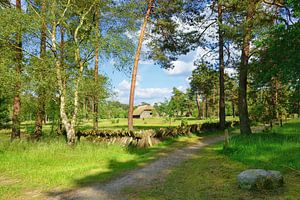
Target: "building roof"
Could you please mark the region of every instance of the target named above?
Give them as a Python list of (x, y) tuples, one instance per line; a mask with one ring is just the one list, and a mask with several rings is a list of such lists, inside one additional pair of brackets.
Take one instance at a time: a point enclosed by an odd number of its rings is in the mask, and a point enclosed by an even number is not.
[(144, 106), (139, 106), (134, 110), (133, 115), (140, 115), (145, 111), (150, 111), (154, 110), (154, 107), (150, 105), (142, 105)]

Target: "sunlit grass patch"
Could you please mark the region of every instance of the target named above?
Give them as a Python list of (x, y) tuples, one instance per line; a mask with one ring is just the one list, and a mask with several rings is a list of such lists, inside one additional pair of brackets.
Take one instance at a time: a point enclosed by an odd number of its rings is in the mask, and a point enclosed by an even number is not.
[(155, 158), (163, 152), (169, 151), (172, 149), (184, 146), (199, 139), (195, 135), (193, 137), (184, 137), (167, 140), (147, 149), (142, 149), (131, 147), (123, 147), (119, 145), (112, 145), (101, 143), (91, 143), (86, 141), (82, 141), (72, 148), (68, 146), (62, 138), (42, 140), (41, 142), (33, 143), (25, 141), (16, 141), (12, 143), (8, 142), (0, 142), (0, 199), (10, 199), (26, 194), (23, 192), (37, 190), (41, 192), (55, 188), (61, 188), (76, 187), (101, 181), (107, 180), (125, 171), (138, 167)]
[[(223, 143), (216, 144), (201, 150), (191, 159), (185, 162), (178, 167), (171, 169), (170, 173), (163, 182), (156, 182), (145, 187), (133, 188), (126, 188), (123, 193), (128, 195), (128, 199), (154, 200), (177, 199), (216, 199), (225, 200), (254, 199), (258, 200), (263, 199), (274, 200), (289, 199), (294, 200), (299, 199), (300, 195), (300, 132), (300, 119), (290, 121), (282, 127), (275, 127), (273, 131), (266, 133), (260, 133), (249, 136), (236, 136), (231, 139), (229, 149), (223, 150)], [(246, 191), (238, 188), (236, 179), (238, 174), (242, 171), (250, 168), (259, 168), (280, 170), (284, 176), (285, 183), (283, 188), (270, 191)]]

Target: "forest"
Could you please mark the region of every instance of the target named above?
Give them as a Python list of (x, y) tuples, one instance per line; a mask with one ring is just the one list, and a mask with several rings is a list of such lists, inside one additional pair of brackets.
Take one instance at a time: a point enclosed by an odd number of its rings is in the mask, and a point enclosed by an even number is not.
[[(0, 199), (31, 199), (31, 192), (36, 199), (47, 199), (51, 197), (62, 199), (117, 199), (124, 195), (130, 199), (299, 199), (300, 138), (300, 0), (290, 0), (123, 0), (0, 0), (0, 112)], [(160, 161), (161, 152), (170, 156), (177, 149), (183, 149), (202, 141), (208, 141), (209, 147), (194, 153), (201, 157), (187, 160), (185, 164), (177, 166), (186, 155), (176, 158), (176, 164), (171, 175), (164, 178), (165, 182), (159, 182), (160, 190), (154, 184), (141, 180), (141, 188), (137, 189), (129, 184), (140, 181), (134, 177), (128, 178), (128, 186), (118, 186), (105, 190), (97, 190), (93, 196), (84, 196), (82, 188), (109, 181), (141, 166), (149, 167), (149, 178), (155, 170), (150, 170), (153, 160)], [(166, 72), (176, 69), (176, 64), (185, 56), (196, 52), (197, 59), (189, 60), (193, 67), (186, 79), (189, 86), (183, 89), (174, 85), (167, 96), (155, 102), (136, 102), (139, 72), (143, 60), (154, 64), (150, 66)], [(235, 177), (243, 169), (279, 170), (285, 178), (284, 189), (274, 189), (270, 192), (251, 192), (240, 189), (227, 188), (236, 184)], [(126, 103), (120, 100), (113, 73), (103, 73), (104, 66), (130, 78), (130, 85), (127, 89)], [(209, 182), (201, 183), (197, 173), (209, 170), (216, 170), (218, 164), (222, 167), (213, 180), (213, 174), (205, 174)], [(190, 178), (184, 179), (178, 194), (170, 193), (181, 176)], [(135, 117), (140, 108), (149, 109), (144, 111), (148, 117)], [(197, 183), (201, 187), (198, 192), (186, 186)], [(189, 175), (181, 168), (190, 169)], [(211, 186), (218, 189), (204, 189)], [(149, 77), (155, 82), (157, 77)], [(229, 177), (226, 182), (224, 174)]]

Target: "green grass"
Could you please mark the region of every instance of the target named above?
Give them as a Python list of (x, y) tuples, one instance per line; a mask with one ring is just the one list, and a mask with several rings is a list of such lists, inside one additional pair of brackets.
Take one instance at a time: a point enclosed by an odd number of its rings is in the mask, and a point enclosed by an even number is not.
[(300, 170), (300, 120), (293, 120), (286, 124), (282, 128), (277, 126), (272, 131), (258, 134), (254, 134), (250, 136), (240, 136), (232, 138), (230, 142), (230, 147), (226, 152), (222, 152), (231, 159), (241, 162), (251, 167), (259, 166), (259, 167), (267, 169), (271, 169), (284, 170), (284, 168), (294, 168)]
[(97, 143), (92, 143), (85, 141), (80, 142), (76, 147), (72, 148), (66, 145), (64, 139), (46, 140), (37, 143), (33, 143), (22, 141), (10, 143), (11, 142), (0, 142), (0, 199), (10, 199), (19, 197), (31, 199), (31, 192), (43, 193), (45, 191), (50, 191), (55, 188), (62, 189), (72, 187), (77, 187), (89, 184), (94, 182), (105, 181), (127, 170), (138, 167), (172, 149), (186, 145), (199, 139), (194, 135), (193, 137), (183, 137), (164, 141), (153, 147), (146, 149), (130, 148), (117, 145), (112, 145)]
[[(164, 182), (157, 182), (145, 187), (135, 188), (127, 188), (124, 192), (129, 195), (129, 199), (157, 200), (168, 199), (234, 199), (266, 199), (277, 200), (283, 199), (298, 200), (300, 196), (300, 119), (290, 121), (282, 127), (276, 127), (272, 132), (255, 134), (249, 137), (243, 136), (237, 136), (231, 139), (229, 149), (224, 151), (221, 143), (206, 148), (200, 151), (193, 158), (179, 166), (171, 170)], [(236, 180), (237, 175), (242, 171), (250, 168), (260, 168), (280, 170), (284, 174), (285, 184), (282, 189), (271, 191), (245, 191), (238, 188)]]

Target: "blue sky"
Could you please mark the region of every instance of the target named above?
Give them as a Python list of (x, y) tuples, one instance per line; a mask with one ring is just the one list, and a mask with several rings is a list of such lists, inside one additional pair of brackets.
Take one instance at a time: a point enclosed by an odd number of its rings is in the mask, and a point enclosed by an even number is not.
[[(192, 70), (195, 68), (193, 64), (195, 57), (196, 59), (197, 51), (195, 51), (183, 56), (179, 57), (178, 61), (174, 61), (174, 69), (168, 71), (163, 69), (161, 69), (159, 65), (154, 65), (154, 63), (150, 61), (141, 60), (139, 65), (137, 81), (137, 86), (135, 96), (135, 105), (145, 102), (152, 104), (156, 102), (162, 102), (166, 98), (170, 98), (172, 92), (172, 88), (175, 87), (183, 91), (185, 91), (189, 86), (188, 78), (191, 74)], [(100, 74), (106, 74), (109, 78), (114, 90), (117, 94), (113, 99), (128, 104), (129, 100), (129, 92), (130, 88), (131, 74), (126, 74), (113, 69), (112, 64), (107, 64), (104, 66), (100, 67)]]

